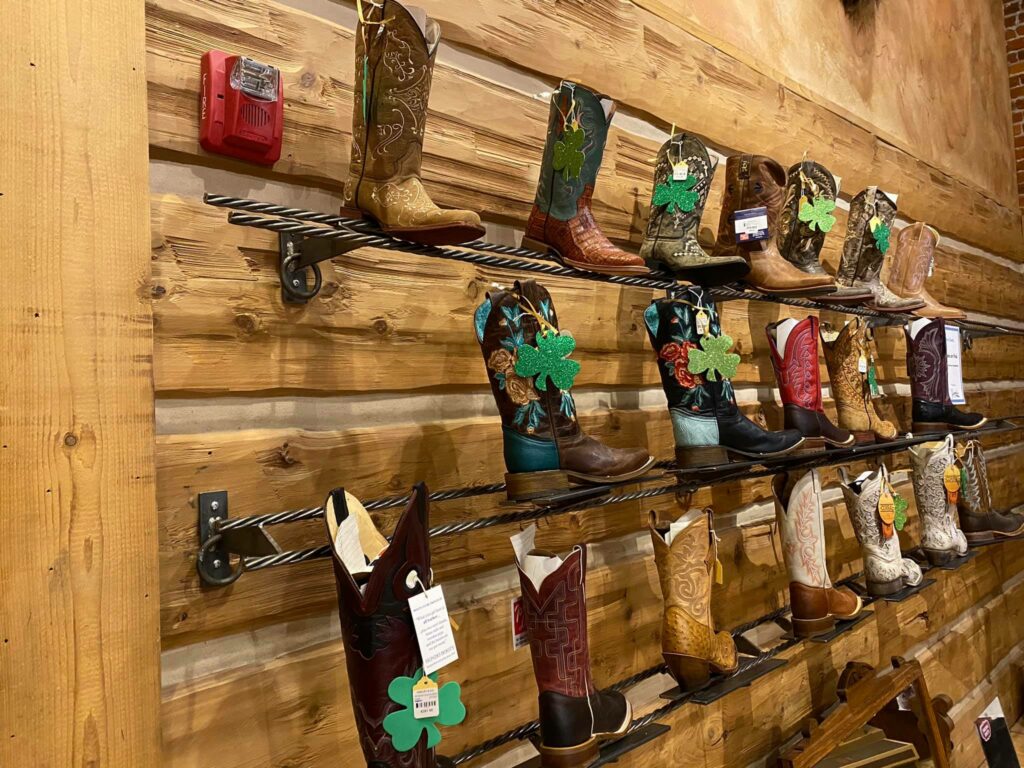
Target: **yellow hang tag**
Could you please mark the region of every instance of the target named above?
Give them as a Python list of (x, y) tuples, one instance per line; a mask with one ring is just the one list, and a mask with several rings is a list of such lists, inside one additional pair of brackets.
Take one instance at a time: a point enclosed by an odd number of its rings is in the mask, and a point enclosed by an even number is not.
[(454, 632), (458, 632), (460, 628), (459, 625), (451, 615), (449, 615), (449, 622)]
[(721, 561), (716, 556), (715, 565), (715, 584), (722, 585), (724, 581), (724, 577), (723, 568)]
[(947, 493), (947, 498), (951, 504), (955, 504), (957, 500), (960, 487), (960, 473), (954, 464), (950, 464), (945, 469), (943, 475), (943, 483)]
[(894, 533), (895, 509), (895, 502), (893, 496), (887, 490), (880, 494), (878, 505), (878, 515), (882, 522), (882, 533), (884, 538), (888, 539), (892, 537)]
[(869, 220), (870, 231), (873, 233), (882, 222), (882, 219), (876, 215)]
[(699, 336), (706, 336), (709, 328), (709, 319), (707, 314), (703, 309), (699, 309), (696, 315), (696, 329)]
[(413, 687), (413, 713), (415, 719), (420, 719), (438, 717), (439, 713), (439, 686), (429, 676), (424, 674), (421, 678)]

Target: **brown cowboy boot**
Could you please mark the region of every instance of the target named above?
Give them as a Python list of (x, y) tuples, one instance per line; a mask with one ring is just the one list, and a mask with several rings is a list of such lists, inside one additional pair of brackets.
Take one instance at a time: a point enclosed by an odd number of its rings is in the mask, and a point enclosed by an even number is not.
[[(783, 257), (803, 272), (814, 275), (828, 275), (820, 261), (820, 255), (826, 235), (834, 226), (835, 218), (832, 214), (837, 196), (836, 179), (828, 169), (816, 162), (806, 160), (791, 167), (787, 175), (786, 197), (779, 220), (779, 250)], [(837, 285), (836, 292), (815, 297), (818, 302), (851, 305), (861, 304), (872, 298), (872, 293), (865, 289)]]
[(832, 395), (836, 405), (839, 426), (853, 433), (856, 442), (860, 444), (894, 440), (899, 435), (896, 425), (880, 416), (874, 406), (868, 374), (869, 367), (874, 365), (874, 354), (869, 341), (870, 330), (863, 319), (856, 317), (845, 324), (840, 330), (836, 331), (827, 323), (821, 324), (820, 337), (830, 380)]
[(916, 299), (924, 302), (924, 307), (914, 311), (916, 315), (929, 318), (940, 317), (952, 320), (966, 320), (966, 313), (959, 309), (941, 304), (931, 296), (924, 286), (925, 280), (931, 273), (934, 263), (934, 254), (939, 238), (938, 232), (933, 228), (918, 221), (902, 229), (898, 235), (896, 251), (890, 269), (888, 284), (893, 293), (905, 299)]
[[(575, 348), (575, 342), (567, 332), (558, 332), (558, 320), (550, 294), (536, 281), (515, 282), (513, 289), (490, 293), (475, 313), (475, 328), (502, 423), (508, 497), (519, 501), (569, 489), (571, 483), (621, 483), (642, 476), (654, 465), (654, 458), (643, 448), (618, 449), (609, 447), (583, 433), (577, 421), (574, 401), (569, 391), (580, 365), (568, 357)], [(529, 367), (540, 359), (543, 367)], [(556, 368), (548, 367), (552, 359), (557, 360)], [(538, 352), (540, 346), (547, 350), (546, 356)]]
[[(728, 158), (726, 170), (726, 186), (717, 239), (713, 251), (714, 258), (725, 258), (740, 255), (750, 264), (750, 273), (743, 279), (747, 284), (763, 292), (783, 296), (813, 296), (834, 292), (836, 287), (833, 279), (827, 274), (810, 274), (799, 269), (784, 258), (779, 251), (778, 242), (779, 218), (782, 211), (786, 182), (786, 173), (776, 161), (764, 156), (739, 155)], [(765, 240), (737, 242), (734, 226), (735, 214), (740, 211), (760, 207), (767, 208), (768, 236)]]
[(518, 536), (525, 538), (515, 545), (525, 621), (539, 695), (538, 699), (541, 740), (539, 747), (541, 766), (545, 768), (571, 768), (588, 765), (598, 754), (600, 741), (623, 736), (631, 723), (632, 711), (628, 701), (620, 692), (598, 692), (592, 680), (589, 654), (585, 583), (587, 563), (585, 546), (576, 546), (564, 560), (551, 553), (533, 548), (534, 527)]
[[(362, 752), (369, 768), (435, 768), (437, 761), (433, 750), (427, 748), (424, 737), (408, 752), (397, 751), (383, 725), (386, 716), (403, 708), (389, 698), (388, 687), (397, 677), (413, 677), (423, 665), (409, 607), (409, 599), (431, 585), (431, 567), (428, 534), (428, 494), (425, 484), (414, 485), (409, 503), (400, 518), (390, 543), (378, 532), (364, 507), (343, 489), (334, 489), (324, 503), (324, 517), (336, 580), (339, 613), (354, 714)], [(410, 573), (420, 581), (411, 580)]]
[(952, 404), (949, 394), (945, 328), (945, 322), (942, 318), (915, 320), (904, 325), (907, 350), (907, 366), (911, 380), (913, 433), (944, 433), (956, 429), (976, 430), (987, 424), (987, 418), (978, 413), (961, 411)]
[(380, 4), (366, 3), (364, 8), (366, 23), (359, 22), (356, 33), (356, 73), (354, 95), (351, 161), (341, 214), (357, 218), (365, 215), (376, 221), (385, 233), (407, 240), (436, 245), (460, 243), (478, 239), (485, 233), (477, 213), (463, 210), (442, 210), (433, 203), (420, 181), (422, 146), (434, 60), (440, 37), (440, 26), (421, 9), (405, 6), (396, 0), (381, 0)]
[(591, 210), (591, 200), (615, 106), (614, 102), (577, 84), (563, 81), (552, 96), (547, 136), (535, 201), (521, 245), (543, 253), (550, 252), (566, 265), (578, 269), (610, 275), (626, 275), (645, 274), (649, 271), (640, 257), (614, 246), (598, 227)]
[(896, 209), (895, 203), (883, 192), (874, 187), (869, 187), (856, 195), (851, 202), (846, 236), (836, 280), (839, 286), (870, 290), (874, 297), (866, 305), (877, 312), (907, 312), (924, 307), (924, 302), (919, 299), (905, 299), (895, 294), (882, 282), (880, 277), (885, 255), (889, 249)]
[(652, 268), (667, 269), (678, 277), (700, 285), (709, 286), (733, 282), (745, 276), (750, 271), (746, 261), (738, 254), (725, 257), (710, 256), (697, 241), (700, 222), (716, 167), (702, 141), (692, 134), (678, 133), (667, 141), (659, 152), (656, 164), (650, 216), (640, 255)]
[(660, 584), (665, 606), (662, 627), (662, 641), (663, 655), (671, 673), (683, 691), (691, 691), (701, 687), (709, 681), (711, 673), (730, 674), (738, 668), (738, 659), (734, 641), (728, 632), (716, 632), (711, 612), (712, 580), (718, 559), (712, 512), (710, 508), (703, 510), (692, 510), (670, 526), (658, 526), (656, 512), (650, 512), (650, 527)]
[(797, 430), (806, 438), (801, 449), (819, 450), (827, 447), (846, 447), (854, 445), (855, 437), (850, 431), (835, 426), (824, 413), (818, 357), (818, 318), (812, 315), (800, 321), (790, 318), (767, 325), (766, 332), (770, 346), (771, 358), (784, 408), (784, 428)]
[(961, 528), (970, 545), (979, 545), (1007, 539), (1024, 538), (1024, 515), (993, 509), (985, 457), (979, 441), (970, 440), (957, 449), (963, 477), (957, 503)]
[(859, 614), (862, 607), (862, 600), (846, 587), (834, 588), (828, 574), (820, 479), (815, 468), (797, 478), (785, 473), (776, 474), (772, 484), (777, 520), (781, 534), (783, 555), (790, 579), (790, 604), (794, 634), (798, 637), (806, 637), (830, 631), (834, 627), (836, 619), (850, 619)]

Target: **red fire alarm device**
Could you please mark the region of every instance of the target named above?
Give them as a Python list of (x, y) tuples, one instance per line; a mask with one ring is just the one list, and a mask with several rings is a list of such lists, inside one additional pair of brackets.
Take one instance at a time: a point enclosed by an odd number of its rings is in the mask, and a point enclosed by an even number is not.
[(238, 158), (258, 164), (271, 165), (280, 158), (283, 129), (283, 86), (278, 69), (239, 55), (231, 55), (218, 51), (209, 51), (203, 55), (201, 64), (200, 143), (205, 150)]

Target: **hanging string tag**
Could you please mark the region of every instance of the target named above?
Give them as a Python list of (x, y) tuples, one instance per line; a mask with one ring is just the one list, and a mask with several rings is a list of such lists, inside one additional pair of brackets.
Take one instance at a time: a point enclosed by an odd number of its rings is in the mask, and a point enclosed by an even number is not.
[(894, 535), (895, 509), (895, 501), (890, 491), (886, 486), (882, 491), (879, 497), (878, 506), (878, 515), (882, 522), (882, 534), (885, 539), (889, 539)]
[(696, 329), (699, 336), (703, 337), (708, 335), (709, 327), (709, 317), (703, 308), (698, 310), (696, 317)]
[(961, 484), (961, 473), (953, 463), (950, 463), (943, 472), (943, 483), (946, 490), (947, 498), (950, 504), (956, 504)]
[(687, 161), (680, 161), (673, 164), (673, 170), (672, 177), (674, 181), (685, 181), (689, 176), (689, 171)]
[(868, 360), (866, 355), (862, 352), (858, 358), (858, 372), (865, 375), (868, 371)]
[(439, 685), (425, 674), (413, 687), (413, 713), (415, 719), (436, 718), (440, 715), (439, 692)]

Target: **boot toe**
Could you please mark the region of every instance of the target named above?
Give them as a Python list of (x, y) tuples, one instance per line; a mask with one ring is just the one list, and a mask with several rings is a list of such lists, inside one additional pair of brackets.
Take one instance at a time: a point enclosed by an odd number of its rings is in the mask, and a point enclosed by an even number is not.
[(840, 619), (849, 619), (854, 617), (859, 614), (862, 606), (862, 602), (860, 598), (848, 588), (844, 587), (830, 589), (828, 597), (830, 613)]
[(622, 693), (615, 691), (596, 693), (590, 697), (591, 704), (594, 716), (594, 735), (599, 737), (606, 736), (619, 735), (627, 729), (630, 723), (632, 715), (632, 710), (628, 701)]

